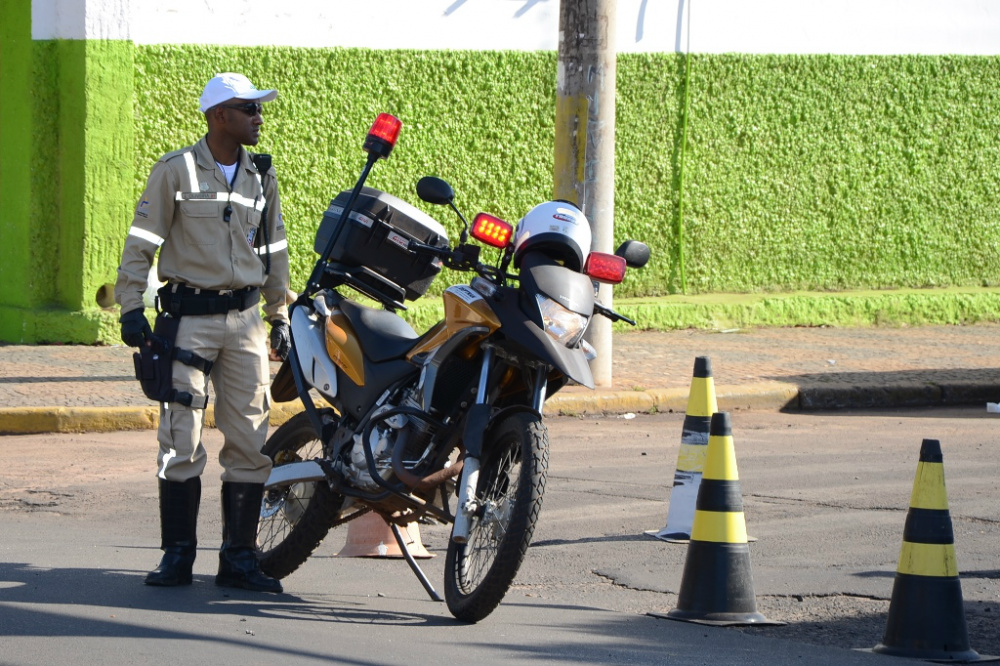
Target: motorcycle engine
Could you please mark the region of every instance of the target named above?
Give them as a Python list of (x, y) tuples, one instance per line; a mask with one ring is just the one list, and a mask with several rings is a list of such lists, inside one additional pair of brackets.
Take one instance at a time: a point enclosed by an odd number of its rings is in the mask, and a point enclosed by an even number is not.
[(393, 452), (400, 437), (407, 437), (406, 447), (403, 453), (403, 464), (408, 467), (416, 463), (429, 438), (429, 427), (423, 420), (398, 413), (383, 418), (384, 413), (402, 407), (419, 410), (419, 403), (414, 394), (415, 390), (411, 388), (406, 390), (393, 401), (388, 401), (376, 409), (368, 423), (374, 423), (366, 442), (363, 433), (354, 434), (347, 475), (353, 484), (364, 490), (378, 490), (380, 486), (371, 475), (366, 454), (366, 448), (370, 452), (375, 464), (375, 470), (382, 478), (388, 480), (393, 475), (392, 462)]

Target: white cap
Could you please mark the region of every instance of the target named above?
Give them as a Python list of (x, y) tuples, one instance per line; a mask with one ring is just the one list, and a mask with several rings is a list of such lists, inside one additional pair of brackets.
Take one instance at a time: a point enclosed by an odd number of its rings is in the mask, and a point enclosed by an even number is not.
[(259, 90), (243, 75), (236, 73), (221, 73), (212, 78), (206, 85), (200, 99), (200, 110), (204, 112), (217, 105), (236, 98), (254, 101), (269, 102), (277, 97), (277, 91), (273, 89), (265, 90)]

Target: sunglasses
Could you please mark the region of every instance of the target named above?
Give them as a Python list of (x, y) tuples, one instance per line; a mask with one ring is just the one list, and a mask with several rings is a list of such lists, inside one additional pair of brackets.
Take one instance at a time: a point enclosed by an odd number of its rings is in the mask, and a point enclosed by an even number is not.
[(236, 104), (222, 104), (221, 107), (231, 109), (239, 110), (248, 115), (249, 116), (254, 116), (258, 114), (262, 114), (263, 108), (263, 104), (252, 102), (246, 102), (248, 103)]

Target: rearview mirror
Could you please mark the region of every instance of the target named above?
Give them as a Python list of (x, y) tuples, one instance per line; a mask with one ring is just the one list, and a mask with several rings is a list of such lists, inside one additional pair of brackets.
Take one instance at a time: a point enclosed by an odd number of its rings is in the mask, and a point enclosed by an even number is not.
[(428, 203), (439, 205), (446, 205), (451, 203), (454, 198), (454, 192), (450, 184), (442, 179), (431, 176), (425, 176), (419, 180), (416, 186), (416, 191), (420, 199)]
[(628, 267), (633, 268), (642, 268), (648, 263), (650, 256), (650, 249), (646, 244), (635, 240), (625, 240), (616, 251), (615, 255), (624, 258)]

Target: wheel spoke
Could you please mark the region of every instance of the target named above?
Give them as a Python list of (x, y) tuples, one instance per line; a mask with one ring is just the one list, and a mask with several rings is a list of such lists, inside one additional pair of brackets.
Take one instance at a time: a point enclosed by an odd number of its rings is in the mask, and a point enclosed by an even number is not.
[[(257, 539), (261, 568), (274, 578), (282, 578), (298, 568), (313, 552), (335, 522), (337, 514), (344, 500), (343, 496), (334, 493), (322, 481), (314, 482), (293, 482), (267, 489), (261, 505)], [(324, 453), (322, 443), (317, 437), (309, 416), (303, 412), (295, 416), (284, 424), (270, 437), (263, 450), (272, 460), (275, 467), (322, 457)], [(331, 414), (324, 414), (324, 418), (331, 418)]]
[(478, 510), (471, 520), (468, 543), (449, 543), (446, 565), (445, 596), (452, 613), (461, 620), (476, 622), (490, 614), (501, 601), (512, 583), (530, 542), (544, 490), (548, 459), (548, 443), (547, 432), (539, 416), (523, 412), (512, 414), (492, 425), (487, 434), (476, 496)]
[[(298, 483), (270, 488), (266, 491), (262, 505), (258, 536), (258, 546), (262, 551), (266, 552), (285, 539), (307, 510), (314, 491), (314, 483)], [(322, 446), (317, 438), (303, 443), (300, 447), (282, 450), (275, 454), (274, 461), (275, 466), (310, 460), (322, 454)]]
[(464, 585), (469, 589), (474, 589), (483, 581), (496, 560), (502, 543), (507, 534), (507, 530), (515, 505), (518, 480), (520, 474), (519, 449), (515, 447), (507, 447), (495, 468), (495, 477), (476, 495), (481, 506), (480, 515), (472, 525), (463, 570)]

